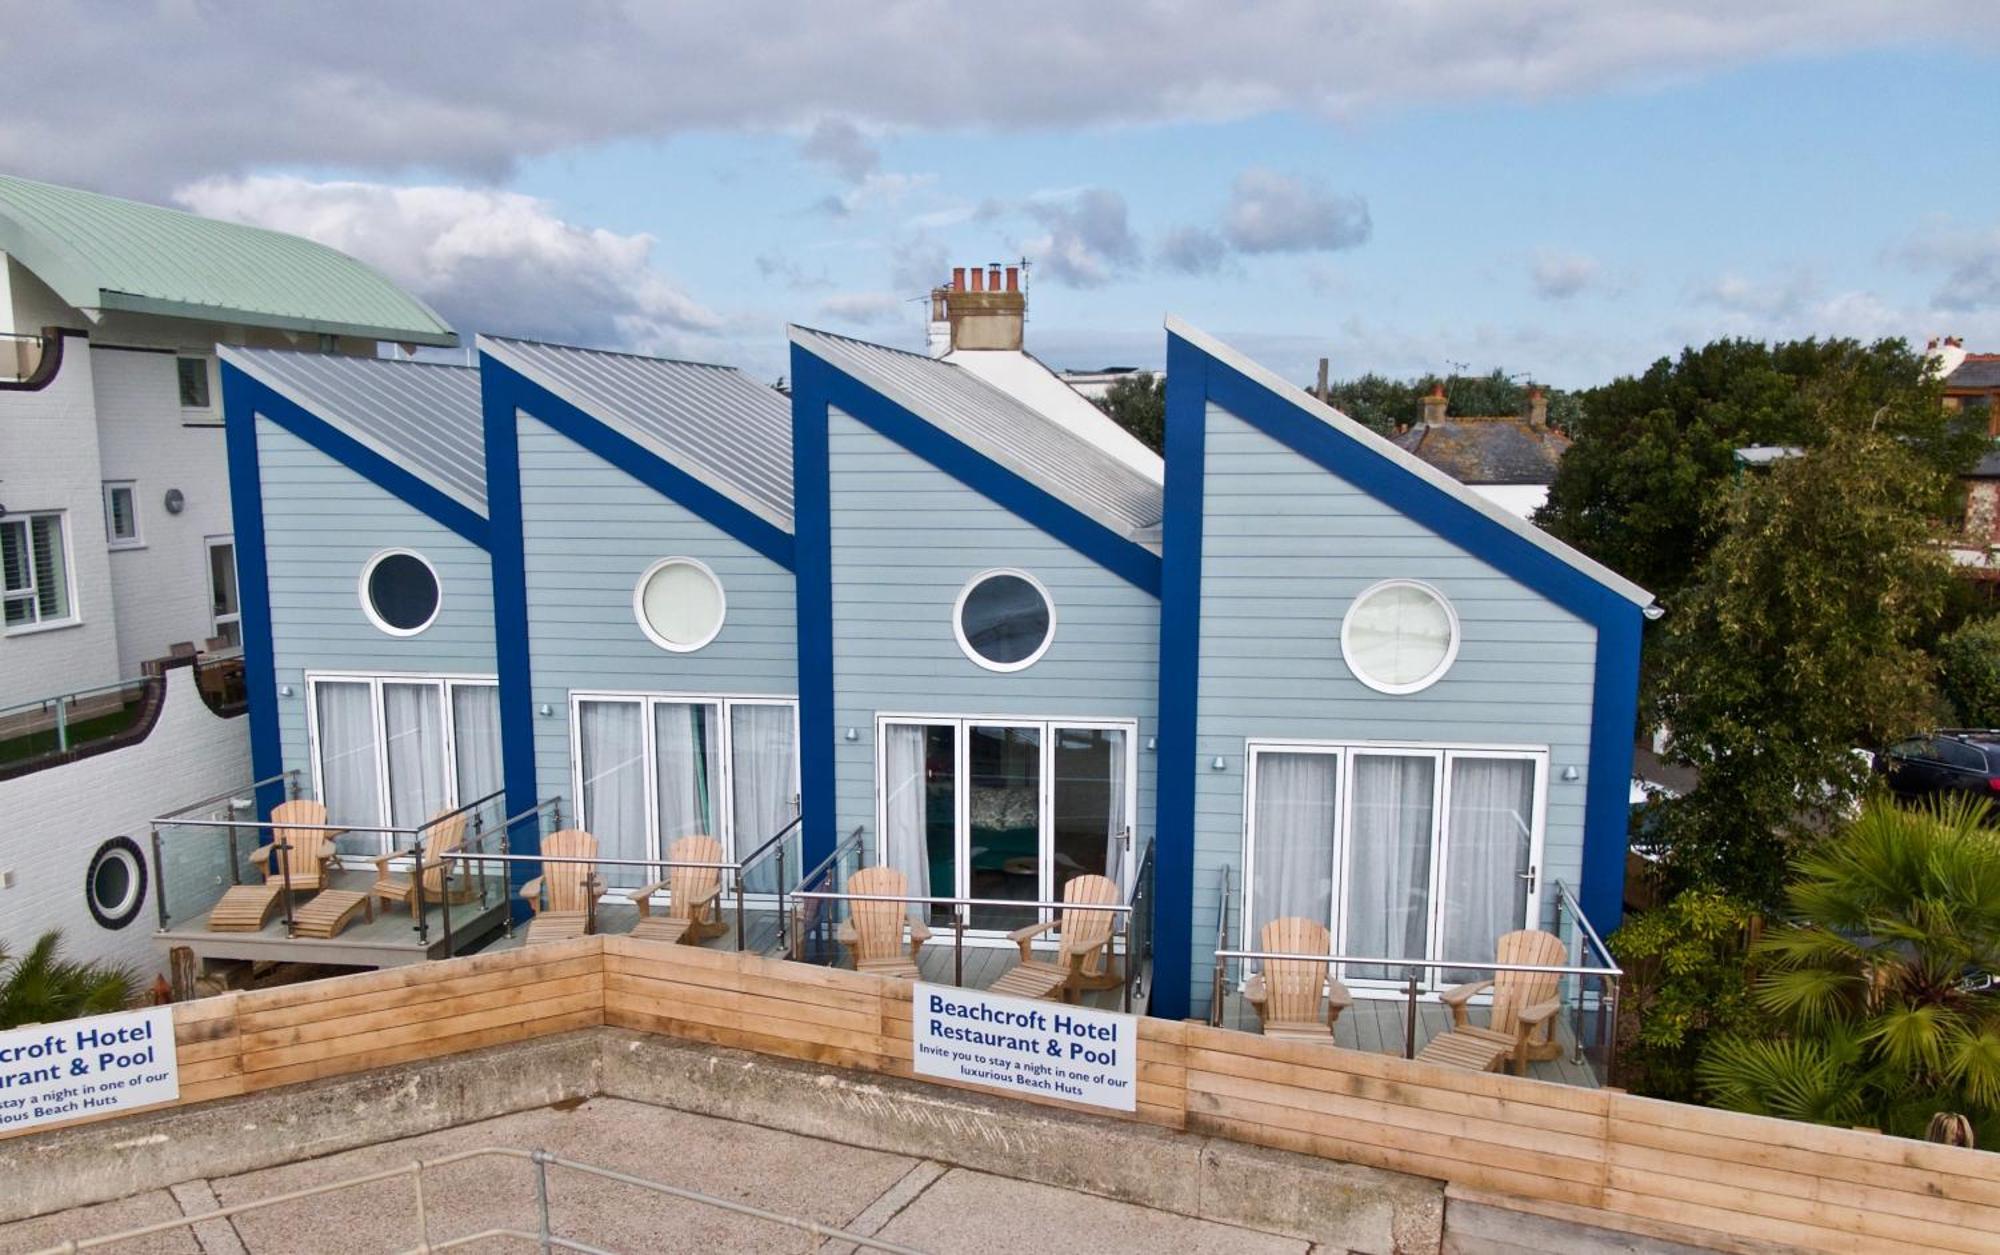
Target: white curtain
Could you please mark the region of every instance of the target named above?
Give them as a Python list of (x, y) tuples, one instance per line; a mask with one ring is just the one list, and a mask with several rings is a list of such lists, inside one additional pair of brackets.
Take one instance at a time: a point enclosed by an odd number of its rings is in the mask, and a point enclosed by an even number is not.
[[(1349, 953), (1425, 958), (1436, 765), (1432, 757), (1359, 754), (1355, 755), (1353, 808), (1349, 839), (1350, 854), (1346, 891), (1348, 911), (1345, 948)], [(1402, 970), (1370, 966), (1353, 969), (1354, 976), (1375, 979), (1401, 979)]]
[(714, 705), (662, 702), (653, 704), (654, 719), (657, 809), (661, 856), (665, 856), (674, 840), (687, 835), (720, 835), (714, 812), (715, 786), (719, 765), (715, 753), (716, 712)]
[(1272, 919), (1294, 915), (1330, 925), (1340, 758), (1334, 754), (1260, 752), (1256, 757), (1254, 828), (1254, 882), (1251, 893), (1251, 915), (1246, 948), (1257, 949), (1262, 926)]
[[(795, 716), (791, 705), (745, 703), (730, 707), (730, 748), (733, 783), (732, 813), (735, 858), (748, 857), (795, 818), (796, 777)], [(746, 879), (746, 888), (759, 893), (777, 892), (775, 861), (767, 856)]]
[[(468, 806), (502, 789), (501, 742), (498, 688), (494, 685), (460, 685), (451, 688), (457, 794), (459, 806)], [(504, 798), (481, 805), (478, 814), (484, 818), (484, 828), (493, 829), (495, 820), (505, 817)]]
[[(1524, 878), (1531, 854), (1535, 764), (1526, 760), (1455, 757), (1451, 766), (1443, 897), (1443, 938), (1440, 958), (1473, 961), (1493, 958), (1497, 937), (1525, 925), (1529, 884)], [(1468, 969), (1448, 971), (1444, 978), (1451, 981), (1479, 979), (1487, 974)]]
[[(885, 728), (884, 797), (884, 836), (887, 864), (906, 873), (909, 894), (916, 897), (930, 897), (930, 858), (927, 839), (927, 796), (925, 774), (925, 728), (920, 725), (889, 724)], [(926, 907), (913, 903), (908, 912), (913, 919), (923, 919)]]
[[(447, 799), (444, 747), (442, 695), (439, 685), (384, 683), (383, 694), (391, 826), (414, 829), (444, 807)], [(383, 835), (383, 848), (407, 842), (408, 838)]]
[[(645, 781), (643, 703), (596, 701), (579, 703), (578, 721), (582, 778), (581, 805), (584, 826), (598, 838), (600, 855), (606, 858), (644, 859), (650, 856), (647, 847), (647, 803)], [(646, 882), (640, 867), (605, 867), (598, 871), (601, 882), (632, 888)]]
[(1124, 730), (1108, 730), (1099, 734), (1108, 749), (1107, 786), (1108, 790), (1105, 875), (1124, 890), (1125, 834), (1131, 820), (1127, 810), (1127, 739)]
[[(315, 738), (319, 759), (322, 801), (334, 824), (380, 825), (383, 817), (376, 753), (376, 733), (370, 684), (362, 683), (321, 682), (315, 684)], [(350, 834), (337, 837), (337, 847), (343, 852), (374, 852), (379, 846), (376, 834)]]

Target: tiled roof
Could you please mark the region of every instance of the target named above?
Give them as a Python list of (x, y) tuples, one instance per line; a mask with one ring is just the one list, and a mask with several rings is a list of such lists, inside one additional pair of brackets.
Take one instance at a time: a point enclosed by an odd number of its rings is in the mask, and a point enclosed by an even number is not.
[(2000, 389), (2000, 354), (1969, 354), (1965, 359), (1945, 380), (1947, 390), (1977, 389), (1982, 390)]
[(1468, 485), (1546, 485), (1553, 482), (1557, 465), (1571, 442), (1563, 433), (1518, 418), (1449, 418), (1441, 423), (1420, 424), (1391, 438), (1398, 446)]

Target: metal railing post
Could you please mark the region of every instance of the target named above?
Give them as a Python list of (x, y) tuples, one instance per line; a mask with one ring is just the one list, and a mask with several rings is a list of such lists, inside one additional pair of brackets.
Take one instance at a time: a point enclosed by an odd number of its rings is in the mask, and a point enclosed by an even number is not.
[(965, 921), (964, 908), (954, 906), (953, 913), (954, 945), (954, 986), (963, 988), (964, 983), (963, 970), (963, 945)]
[(155, 898), (160, 931), (166, 931), (169, 920), (161, 840), (158, 828), (155, 826), (150, 829), (150, 842), (154, 876)]
[(1405, 1059), (1414, 1059), (1416, 1051), (1419, 977), (1413, 968), (1407, 979), (1407, 1011), (1405, 1031)]
[(734, 882), (736, 901), (736, 950), (741, 953), (746, 947), (745, 920), (746, 922), (745, 887), (740, 864), (734, 874)]
[(1619, 1026), (1619, 1009), (1622, 991), (1622, 977), (1612, 975), (1608, 980), (1608, 1001), (1602, 1011), (1607, 1020), (1605, 1054), (1605, 1087), (1615, 1087), (1617, 1083), (1619, 1056), (1618, 1042)]
[(553, 1251), (548, 1192), (547, 1165), (551, 1156), (543, 1149), (538, 1148), (531, 1152), (530, 1158), (535, 1168), (535, 1184), (539, 1231), (539, 1249), (546, 1254)]
[(514, 895), (512, 883), (511, 863), (508, 859), (511, 853), (510, 838), (512, 825), (503, 818), (500, 828), (500, 845), (502, 882), (505, 887), (502, 912), (505, 923), (506, 936), (510, 939), (514, 936)]
[(786, 871), (785, 849), (782, 840), (776, 854), (778, 874), (778, 915), (777, 922), (779, 931), (778, 948), (781, 953), (789, 950), (787, 901), (788, 893)]
[[(289, 852), (291, 848), (286, 830), (278, 829), (273, 832), (273, 857), (277, 858), (281, 869), (283, 898), (287, 939), (296, 938), (294, 913), (293, 892), (291, 878)], [(322, 865), (321, 876), (325, 877), (325, 869)]]
[(1213, 970), (1211, 1007), (1208, 1024), (1212, 1027), (1221, 1027), (1224, 996), (1226, 964), (1227, 960), (1223, 958), (1217, 958)]
[[(225, 804), (225, 819), (231, 866), (231, 885), (238, 885), (242, 883), (240, 864), (240, 852), (237, 842), (235, 823), (236, 819), (236, 808), (233, 801)], [(157, 843), (157, 827), (154, 837)]]
[(67, 721), (64, 705), (66, 698), (58, 696), (54, 701), (55, 728), (57, 736), (57, 752), (65, 752), (69, 747), (69, 741)]
[(418, 935), (420, 945), (428, 946), (428, 925), (424, 892), (424, 844), (422, 830), (418, 829), (413, 835), (412, 893), (416, 920), (415, 929)]
[(413, 1160), (411, 1166), (419, 1244), (417, 1248), (421, 1251), (429, 1251), (427, 1213), (423, 1169), (423, 1160)]

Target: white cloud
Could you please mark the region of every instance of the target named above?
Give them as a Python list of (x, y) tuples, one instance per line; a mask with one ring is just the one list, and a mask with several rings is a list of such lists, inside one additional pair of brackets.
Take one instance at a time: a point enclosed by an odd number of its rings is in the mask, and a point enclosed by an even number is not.
[(892, 292), (871, 292), (837, 293), (821, 302), (817, 309), (822, 316), (841, 322), (862, 325), (878, 325), (910, 321), (910, 312), (914, 307), (904, 298)]
[(1087, 187), (1078, 190), (1044, 194), (1030, 199), (1017, 209), (1042, 226), (1045, 232), (1024, 242), (1023, 249), (1029, 260), (1044, 268), (1039, 273), (1073, 287), (1097, 287), (1138, 263), (1140, 248), (1130, 226), (1126, 201), (1117, 191), (1100, 187)]
[(2000, 307), (2000, 225), (1981, 228), (1962, 226), (1944, 217), (1928, 221), (1921, 230), (1892, 252), (1908, 267), (1919, 272), (1942, 274), (1941, 284), (1933, 297), (1936, 304), (1949, 311), (1970, 311)]
[(1710, 306), (1748, 321), (1756, 321), (1777, 325), (1795, 321), (1812, 307), (1820, 296), (1821, 284), (1809, 270), (1796, 269), (1770, 278), (1753, 279), (1734, 272), (1726, 272), (1714, 278), (1691, 285), (1688, 295), (1694, 303)]
[(1229, 259), (1229, 247), (1218, 233), (1208, 228), (1184, 226), (1170, 230), (1162, 239), (1156, 251), (1158, 262), (1170, 271), (1193, 275), (1207, 275), (1217, 273)]
[(1236, 177), (1224, 219), (1224, 233), (1231, 246), (1245, 253), (1297, 252), (1353, 248), (1365, 242), (1373, 231), (1366, 199), (1333, 194), (1316, 181), (1292, 176), (1255, 166)]
[[(1633, 88), (1752, 63), (1926, 40), (1990, 49), (2000, 28), (2000, 6), (1882, 3), (1878, 0), (1767, 0), (1752, 7), (1720, 0), (1487, 0), (1356, 7), (1285, 0), (1245, 0), (1221, 20), (1207, 0), (1029, 0), (981, 9), (915, 0), (890, 13), (858, 2), (801, 6), (776, 0), (693, 0), (670, 6), (597, 3), (584, 8), (516, 0), (361, 9), (346, 5), (130, 5), (111, 21), (95, 8), (52, 0), (7, 18), (7, 28), (62, 36), (18, 39), (0, 81), (0, 169), (154, 195), (193, 178), (285, 165), (500, 179), (521, 159), (628, 138), (738, 130), (816, 134), (807, 147), (850, 179), (871, 173), (866, 135), (888, 126), (932, 131), (1022, 130), (1223, 119), (1282, 109), (1331, 116), (1404, 103), (1537, 98)], [(116, 89), (79, 92), (77, 84), (103, 81), (109, 67)]]
[(878, 170), (880, 163), (880, 152), (853, 122), (839, 118), (822, 119), (801, 142), (799, 150), (802, 157), (825, 166), (847, 182), (859, 182)]
[(1600, 284), (1603, 278), (1601, 265), (1595, 258), (1584, 254), (1563, 252), (1544, 248), (1536, 251), (1530, 261), (1530, 277), (1536, 293), (1546, 299), (1560, 301), (1572, 298)]
[(471, 331), (492, 331), (583, 343), (668, 351), (724, 331), (726, 320), (672, 283), (655, 267), (653, 236), (625, 235), (562, 221), (543, 202), (520, 194), (445, 186), (403, 187), (361, 182), (313, 182), (295, 177), (260, 177), (204, 180), (181, 189), (174, 198), (196, 213), (297, 234), (350, 253), (435, 306), (469, 340)]

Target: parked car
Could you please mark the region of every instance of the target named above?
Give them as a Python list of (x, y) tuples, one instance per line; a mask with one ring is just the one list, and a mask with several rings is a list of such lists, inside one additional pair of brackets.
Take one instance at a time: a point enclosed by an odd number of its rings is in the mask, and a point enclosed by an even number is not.
[(1890, 747), (1879, 760), (1892, 793), (1905, 800), (1921, 800), (1952, 793), (1968, 793), (2000, 802), (2000, 730), (1944, 729), (1924, 737), (1913, 738)]

